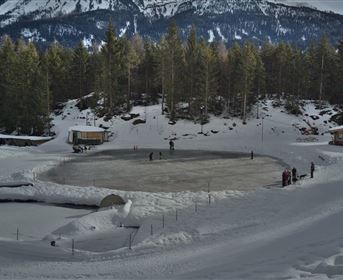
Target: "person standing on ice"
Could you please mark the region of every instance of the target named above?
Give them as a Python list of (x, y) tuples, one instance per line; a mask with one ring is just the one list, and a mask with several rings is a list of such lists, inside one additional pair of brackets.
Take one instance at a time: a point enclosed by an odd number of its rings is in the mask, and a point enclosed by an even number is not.
[(173, 149), (174, 151), (174, 143), (171, 139), (169, 142), (171, 152)]
[(311, 178), (315, 178), (314, 177), (315, 166), (313, 162), (311, 162), (311, 167), (310, 168), (311, 174)]
[(292, 172), (292, 179), (293, 185), (297, 180), (297, 171), (295, 167), (293, 167)]
[(149, 160), (152, 161), (153, 159), (153, 153), (152, 151), (149, 155)]
[(291, 183), (291, 173), (289, 169), (287, 169), (287, 185), (290, 185)]
[(282, 185), (284, 188), (287, 184), (288, 180), (287, 176), (288, 174), (287, 175), (287, 170), (285, 169), (282, 174)]

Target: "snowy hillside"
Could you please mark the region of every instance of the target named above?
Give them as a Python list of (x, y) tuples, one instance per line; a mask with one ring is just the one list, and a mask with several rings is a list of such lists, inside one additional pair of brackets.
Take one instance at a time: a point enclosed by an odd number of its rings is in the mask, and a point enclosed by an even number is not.
[[(81, 159), (89, 154), (75, 155), (71, 153), (71, 145), (66, 143), (68, 128), (75, 125), (84, 125), (93, 118), (91, 110), (78, 111), (76, 99), (65, 104), (62, 114), (54, 117), (54, 129), (57, 135), (55, 139), (39, 147), (23, 148), (0, 146), (0, 177), (2, 182), (23, 181), (34, 182), (34, 187), (14, 188), (0, 188), (0, 200), (28, 199), (51, 203), (66, 203), (98, 205), (103, 197), (113, 192), (125, 198), (127, 205), (99, 211), (67, 209), (62, 210), (50, 205), (0, 204), (0, 220), (5, 226), (0, 227), (0, 279), (7, 279), (179, 279), (330, 279), (343, 277), (342, 264), (343, 251), (342, 246), (343, 191), (341, 187), (343, 162), (343, 147), (327, 145), (331, 137), (327, 129), (336, 125), (328, 120), (339, 110), (329, 105), (322, 111), (310, 102), (304, 102), (302, 117), (290, 115), (276, 102), (267, 100), (260, 103), (260, 118), (256, 118), (256, 109), (245, 126), (238, 118), (225, 119), (212, 116), (209, 124), (203, 125), (204, 134), (199, 134), (201, 126), (189, 121), (179, 121), (174, 125), (168, 124), (168, 119), (160, 114), (160, 106), (135, 107), (131, 112), (140, 115), (130, 120), (124, 120), (119, 116), (108, 121), (97, 119), (96, 124), (108, 127), (112, 134), (111, 141), (94, 149), (91, 153), (116, 149), (168, 148), (169, 139), (174, 139), (176, 150), (199, 150), (232, 151), (270, 155), (280, 159), (290, 166), (296, 166), (300, 174), (308, 173), (311, 160), (316, 164), (315, 179), (306, 178), (287, 188), (258, 186), (254, 191), (210, 191), (210, 203), (208, 191), (167, 193), (127, 192), (101, 188), (72, 186), (37, 180), (37, 174), (76, 157)], [(133, 125), (135, 119), (147, 120), (144, 124)], [(52, 240), (56, 241), (57, 247), (49, 246)], [(309, 134), (317, 129), (318, 135)], [(73, 253), (72, 244), (76, 247)]]
[(301, 46), (307, 46), (308, 42), (320, 38), (321, 34), (325, 34), (335, 42), (339, 37), (337, 30), (342, 28), (343, 19), (341, 15), (322, 12), (306, 7), (295, 7), (264, 0), (247, 0), (243, 1), (233, 0), (220, 1), (216, 0), (160, 0), (150, 1), (132, 0), (128, 1), (118, 0), (84, 0), (80, 1), (74, 0), (68, 1), (46, 0), (42, 1), (28, 0), (2, 0), (0, 4), (0, 35), (8, 34), (15, 38), (23, 37), (28, 40), (32, 40), (44, 46), (56, 40), (67, 46), (73, 46), (83, 39), (100, 42), (104, 37), (104, 32), (110, 17), (118, 31), (123, 30), (120, 35), (130, 37), (137, 32), (150, 39), (159, 40), (169, 24), (173, 19), (177, 22), (181, 30), (181, 35), (184, 39), (192, 23), (197, 25), (199, 35), (209, 40), (232, 42), (248, 39), (258, 42), (265, 41), (277, 42), (282, 40), (296, 42)]

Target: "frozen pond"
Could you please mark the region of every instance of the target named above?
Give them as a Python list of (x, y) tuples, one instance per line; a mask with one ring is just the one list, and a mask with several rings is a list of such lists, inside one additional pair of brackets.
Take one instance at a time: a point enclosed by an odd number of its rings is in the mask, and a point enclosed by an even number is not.
[[(176, 150), (172, 152), (164, 150), (151, 150), (146, 149), (138, 151), (126, 150), (117, 150), (107, 151), (85, 155), (76, 155), (75, 158), (41, 175), (41, 179), (69, 185), (104, 187), (114, 189), (132, 191), (165, 192), (194, 191), (207, 190), (210, 183), (210, 190), (250, 190), (258, 187), (276, 184), (280, 186), (281, 174), (284, 167), (278, 160), (263, 156), (255, 156), (253, 161), (248, 154), (221, 152)], [(154, 159), (149, 161), (149, 153), (154, 152)], [(159, 152), (162, 152), (162, 159), (159, 159)]]
[(19, 240), (37, 240), (41, 239), (55, 230), (77, 218), (87, 214), (91, 212), (91, 210), (67, 208), (35, 203), (0, 203), (0, 238), (12, 239), (16, 239), (17, 227), (19, 230)]

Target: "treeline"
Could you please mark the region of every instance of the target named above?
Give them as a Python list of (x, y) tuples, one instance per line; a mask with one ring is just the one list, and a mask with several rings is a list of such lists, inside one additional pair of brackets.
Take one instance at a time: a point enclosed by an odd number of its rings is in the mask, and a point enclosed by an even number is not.
[(242, 45), (236, 44), (228, 49), (223, 42), (209, 43), (201, 38), (197, 38), (195, 26), (190, 30), (187, 41), (183, 43), (179, 36), (177, 26), (173, 23), (159, 43), (144, 40), (137, 34), (130, 39), (117, 37), (110, 22), (106, 35), (105, 43), (101, 46), (94, 45), (90, 53), (81, 42), (75, 49), (67, 49), (56, 43), (43, 52), (38, 52), (33, 43), (26, 43), (22, 40), (13, 43), (10, 38), (4, 38), (0, 47), (0, 127), (7, 131), (36, 135), (47, 131), (49, 120), (48, 116), (58, 103), (74, 98), (78, 98), (94, 92), (104, 99), (103, 108), (99, 114), (110, 116), (130, 110), (134, 101), (141, 100), (150, 103), (156, 103), (162, 97), (161, 112), (167, 114), (172, 121), (180, 117), (206, 121), (209, 113), (239, 115), (245, 120), (247, 113), (258, 98), (268, 95), (282, 96), (288, 100), (291, 108), (296, 107), (298, 99), (317, 99), (334, 103), (343, 103), (343, 40), (333, 47), (324, 36), (318, 43), (313, 43), (304, 51), (288, 43), (273, 44), (265, 43), (261, 48), (247, 42)]

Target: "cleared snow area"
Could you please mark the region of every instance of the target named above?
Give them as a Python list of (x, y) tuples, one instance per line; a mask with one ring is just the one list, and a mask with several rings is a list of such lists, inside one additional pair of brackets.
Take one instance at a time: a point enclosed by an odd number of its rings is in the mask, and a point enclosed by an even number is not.
[[(59, 213), (59, 209), (46, 205), (40, 214), (24, 205), (5, 204), (12, 209), (0, 210), (0, 221), (5, 221), (9, 228), (19, 216), (29, 225), (37, 224), (37, 220), (45, 211), (52, 221), (37, 227), (43, 233), (37, 238), (17, 241), (1, 227), (0, 234), (0, 279), (7, 279), (226, 279), (343, 279), (343, 187), (343, 147), (328, 145), (331, 137), (327, 131), (335, 125), (327, 121), (335, 113), (330, 105), (322, 116), (310, 101), (304, 107), (305, 115), (297, 117), (286, 114), (282, 107), (273, 107), (273, 101), (260, 102), (259, 120), (254, 112), (245, 126), (238, 118), (230, 119), (211, 117), (211, 122), (203, 126), (204, 134), (198, 134), (201, 125), (188, 121), (179, 121), (174, 125), (169, 125), (159, 106), (135, 107), (131, 113), (139, 113), (145, 124), (135, 125), (118, 117), (108, 122), (97, 120), (97, 125), (108, 126), (113, 134), (110, 142), (95, 148), (91, 153), (125, 149), (132, 150), (134, 145), (141, 149), (168, 149), (169, 139), (174, 139), (176, 150), (220, 151), (248, 153), (253, 149), (255, 153), (277, 158), (289, 165), (298, 169), (298, 173), (307, 177), (288, 187), (271, 186), (267, 188), (259, 187), (251, 191), (213, 191), (153, 192), (116, 190), (91, 186), (87, 187), (41, 181), (37, 175), (60, 165), (66, 165), (76, 159), (82, 163), (81, 158), (88, 155), (73, 155), (71, 146), (66, 143), (69, 126), (86, 125), (86, 117), (92, 114), (90, 110), (78, 111), (75, 100), (67, 103), (63, 114), (54, 118), (56, 138), (38, 147), (20, 148), (0, 146), (0, 177), (3, 182), (27, 181), (33, 182), (35, 186), (19, 188), (0, 188), (0, 199), (33, 200), (51, 203), (69, 203), (89, 205), (98, 205), (105, 196), (113, 193), (121, 196), (128, 202), (124, 206), (105, 209), (82, 216)], [(300, 128), (318, 127), (319, 136), (301, 135)], [(314, 179), (308, 177), (311, 161), (316, 165)], [(49, 246), (52, 240), (56, 241), (57, 247)], [(72, 255), (72, 240), (76, 249)]]
[[(90, 210), (66, 208), (49, 205), (30, 203), (0, 203), (0, 212), (2, 213), (0, 216), (0, 239), (6, 238), (7, 239), (16, 240), (17, 236), (17, 228), (18, 230), (18, 236), (20, 241), (35, 240), (40, 240), (48, 234), (66, 224), (91, 212)], [(28, 220), (28, 212), (30, 217)]]

